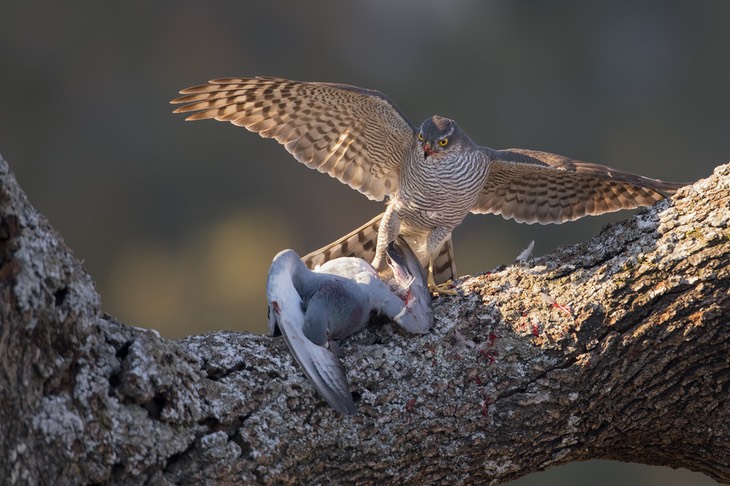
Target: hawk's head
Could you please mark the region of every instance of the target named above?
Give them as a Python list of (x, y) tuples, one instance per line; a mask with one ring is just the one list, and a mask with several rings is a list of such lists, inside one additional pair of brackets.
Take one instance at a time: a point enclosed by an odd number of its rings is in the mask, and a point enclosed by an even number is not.
[(447, 151), (459, 145), (459, 143), (468, 138), (459, 128), (455, 121), (435, 115), (425, 120), (422, 124), (418, 133), (418, 140), (423, 152), (425, 159), (432, 155), (437, 155)]

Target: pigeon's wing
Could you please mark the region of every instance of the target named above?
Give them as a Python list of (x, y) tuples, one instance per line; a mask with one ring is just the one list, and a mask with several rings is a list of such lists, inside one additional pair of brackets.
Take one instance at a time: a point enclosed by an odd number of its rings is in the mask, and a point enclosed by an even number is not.
[(375, 200), (381, 200), (396, 190), (401, 166), (408, 154), (416, 148), (416, 128), (387, 96), (377, 91), (341, 84), (313, 82), (303, 82), (267, 77), (227, 78), (212, 80), (207, 84), (181, 90), (182, 96), (171, 101), (185, 104), (176, 109), (175, 113), (192, 113), (186, 120), (214, 119), (229, 122), (278, 141), (301, 163), (335, 178)]
[(549, 224), (575, 220), (587, 215), (594, 215), (652, 205), (685, 184), (667, 182), (596, 164), (577, 161), (560, 155), (543, 152), (519, 149), (495, 150), (482, 147), (481, 152), (490, 159), (489, 173), (484, 187), (472, 212), (498, 214), (518, 222)]
[(428, 287), (427, 276), (424, 267), (420, 264), (419, 260), (406, 241), (403, 237), (399, 236), (396, 240), (389, 244), (386, 250), (387, 260), (388, 265), (392, 268), (395, 276), (406, 275), (400, 280), (407, 280), (409, 286), (416, 285), (422, 287)]
[(428, 285), (427, 274), (421, 263), (404, 238), (399, 237), (387, 247), (386, 252), (388, 265), (393, 269), (393, 273), (400, 282), (407, 282), (408, 286), (404, 303), (384, 285), (383, 286), (389, 295), (382, 297), (383, 302), (388, 302), (392, 298), (399, 305), (384, 306), (383, 311), (387, 316), (408, 332), (417, 333), (425, 333), (432, 327), (434, 320), (431, 304), (432, 298)]
[(356, 415), (357, 409), (349, 389), (345, 368), (335, 353), (311, 342), (298, 329), (284, 326), (283, 335), (290, 349), (302, 368), (305, 374), (315, 389), (326, 402), (335, 410), (346, 415)]
[[(283, 335), (290, 350), (301, 366), (305, 374), (315, 389), (334, 410), (346, 415), (354, 415), (357, 410), (350, 392), (345, 369), (338, 357), (331, 351), (312, 342), (303, 334), (304, 316), (301, 297), (294, 282), (300, 278), (317, 278), (316, 274), (308, 271), (303, 265), (297, 254), (291, 250), (286, 250), (276, 256), (270, 268), (267, 283), (267, 296), (270, 314)], [(306, 277), (301, 275), (302, 271), (308, 273)]]

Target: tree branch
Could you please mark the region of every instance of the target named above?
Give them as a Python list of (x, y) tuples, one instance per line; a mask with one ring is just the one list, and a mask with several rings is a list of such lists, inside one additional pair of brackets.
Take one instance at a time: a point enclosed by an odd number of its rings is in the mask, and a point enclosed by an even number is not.
[(153, 331), (126, 326), (100, 313), (100, 301), (91, 279), (48, 222), (31, 207), (4, 161), (0, 158), (0, 435), (0, 475), (13, 482), (112, 483), (341, 483), (386, 481), (412, 485), (433, 482), (498, 484), (556, 464), (600, 458), (689, 468), (730, 484), (730, 310), (728, 257), (730, 252), (730, 164), (717, 169), (714, 175), (624, 222), (610, 226), (592, 240), (530, 261), (459, 281), (457, 296), (435, 300), (436, 326), (425, 336), (407, 335), (389, 325), (369, 329), (344, 342), (345, 362), (360, 411), (353, 419), (335, 414), (313, 391), (280, 339), (241, 333), (217, 332), (176, 341), (163, 340)]

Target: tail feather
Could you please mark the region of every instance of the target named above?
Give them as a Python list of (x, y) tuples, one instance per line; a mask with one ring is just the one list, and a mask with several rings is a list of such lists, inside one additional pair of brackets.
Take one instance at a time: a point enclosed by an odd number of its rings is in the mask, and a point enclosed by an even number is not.
[(371, 263), (375, 256), (378, 229), (384, 213), (381, 213), (366, 223), (346, 235), (331, 243), (302, 257), (303, 261), (308, 268), (312, 269), (330, 260), (341, 257), (358, 257)]
[[(378, 230), (384, 213), (381, 213), (363, 225), (335, 241), (302, 257), (304, 263), (310, 270), (330, 260), (341, 257), (357, 257), (372, 263), (375, 256), (377, 241)], [(455, 279), (457, 276), (451, 236), (443, 244), (431, 262), (431, 266), (434, 282), (438, 284), (444, 283), (449, 280)], [(412, 248), (418, 248), (419, 244), (415, 241), (408, 241)], [(405, 234), (407, 240), (411, 237), (417, 238), (421, 236)], [(427, 269), (429, 262), (422, 260)], [(410, 231), (405, 226), (401, 230)]]
[(434, 282), (437, 285), (444, 283), (457, 277), (457, 272), (455, 262), (452, 238), (449, 236), (443, 243), (431, 264)]

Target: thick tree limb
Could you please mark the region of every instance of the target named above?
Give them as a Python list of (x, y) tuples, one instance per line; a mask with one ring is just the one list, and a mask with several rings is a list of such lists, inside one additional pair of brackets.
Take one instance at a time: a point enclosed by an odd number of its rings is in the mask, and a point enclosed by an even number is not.
[(358, 396), (359, 414), (352, 419), (337, 415), (316, 396), (279, 338), (220, 332), (170, 342), (149, 331), (123, 325), (100, 313), (99, 299), (91, 279), (44, 218), (31, 207), (5, 163), (0, 159), (0, 458), (0, 476), (19, 483), (264, 483), (339, 484), (386, 481), (402, 484), (448, 483), (497, 484), (556, 464), (598, 458), (685, 467), (730, 484), (730, 267), (730, 164), (717, 169), (713, 176), (679, 192), (673, 199), (608, 228), (592, 240), (522, 264), (459, 282), (459, 297), (437, 299), (436, 326), (428, 336), (406, 335), (390, 326), (369, 329), (343, 344), (351, 385)]

